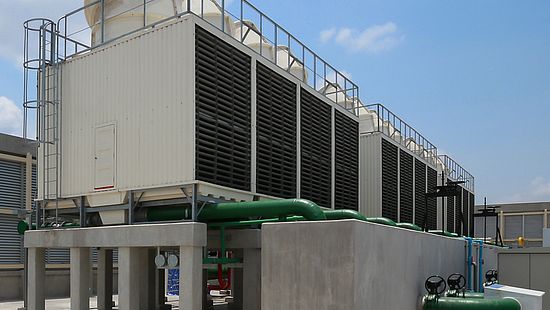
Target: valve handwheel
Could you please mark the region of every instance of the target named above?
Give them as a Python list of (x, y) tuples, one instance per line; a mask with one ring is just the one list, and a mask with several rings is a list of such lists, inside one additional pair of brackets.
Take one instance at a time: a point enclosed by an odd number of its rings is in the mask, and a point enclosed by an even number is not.
[(447, 284), (448, 284), (450, 290), (462, 290), (466, 285), (466, 281), (465, 277), (461, 274), (457, 273), (454, 273), (449, 276), (447, 280)]
[(498, 282), (498, 271), (496, 270), (488, 270), (485, 274), (486, 281), (489, 283), (495, 283), (497, 280)]
[(441, 276), (437, 275), (433, 275), (428, 278), (425, 282), (425, 287), (429, 294), (434, 295), (438, 295), (442, 294), (445, 290), (447, 285), (445, 281)]

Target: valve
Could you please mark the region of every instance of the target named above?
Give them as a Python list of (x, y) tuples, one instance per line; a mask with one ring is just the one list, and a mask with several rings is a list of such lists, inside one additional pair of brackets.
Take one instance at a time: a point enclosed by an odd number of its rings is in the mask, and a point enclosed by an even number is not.
[(498, 271), (493, 269), (492, 270), (488, 270), (485, 274), (485, 280), (486, 278), (485, 286), (489, 286), (493, 284), (498, 283)]
[(429, 295), (439, 296), (441, 294), (445, 291), (446, 287), (447, 286), (445, 281), (441, 276), (437, 275), (433, 275), (428, 278), (425, 282), (425, 287)]

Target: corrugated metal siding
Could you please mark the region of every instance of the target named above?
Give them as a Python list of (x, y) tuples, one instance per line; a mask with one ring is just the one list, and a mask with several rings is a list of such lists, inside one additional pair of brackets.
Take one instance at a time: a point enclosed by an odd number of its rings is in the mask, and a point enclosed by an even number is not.
[(321, 206), (331, 208), (332, 195), (331, 191), (332, 185), (332, 107), (302, 88), (300, 92), (301, 104), (301, 181), (300, 194), (301, 198), (308, 199), (313, 201)]
[(413, 207), (414, 194), (413, 190), (414, 180), (414, 161), (413, 156), (404, 150), (400, 149), (400, 154), (400, 222), (404, 222), (413, 223)]
[(258, 62), (257, 67), (257, 99), (256, 103), (257, 109), (257, 158), (256, 189), (260, 193), (285, 198), (291, 198), (296, 197), (297, 169), (297, 152), (296, 145), (297, 135), (296, 118), (297, 110), (296, 85)]
[(462, 232), (463, 209), (462, 194), (459, 194), (455, 199), (455, 232), (459, 234), (460, 235), (462, 235), (463, 231)]
[(382, 206), (382, 216), (390, 219), (394, 221), (398, 220), (397, 216), (398, 212), (398, 147), (392, 143), (382, 138)]
[(381, 216), (382, 211), (381, 208), (381, 139), (380, 133), (376, 134), (360, 135), (360, 142), (359, 160), (360, 164), (360, 180), (359, 184), (360, 200), (360, 212), (367, 216), (372, 217)]
[(196, 31), (195, 71), (196, 101), (196, 179), (220, 185), (243, 190), (251, 190), (251, 58), (207, 31), (197, 26)]
[(469, 195), (469, 200), (470, 202), (469, 209), (470, 207), (469, 212), (470, 216), (469, 220), (470, 226), (469, 236), (474, 236), (474, 214), (475, 202), (475, 198), (474, 194), (470, 192)]
[(349, 209), (358, 210), (358, 132), (358, 122), (349, 118), (337, 110), (335, 112), (335, 201), (334, 203), (335, 209)]
[(516, 239), (521, 236), (523, 236), (523, 216), (521, 215), (515, 215), (513, 216), (505, 216), (504, 219), (504, 223), (505, 227), (504, 232), (505, 234), (504, 239)]
[[(427, 201), (427, 209), (428, 215), (427, 219), (428, 223), (428, 229), (437, 229), (437, 217), (438, 213), (437, 202), (437, 198), (433, 197), (429, 197)], [(437, 171), (429, 166), (428, 169), (428, 177), (427, 182), (428, 192), (432, 192), (436, 191), (437, 183)]]
[(544, 219), (543, 215), (524, 215), (524, 236), (525, 238), (529, 238), (542, 239), (543, 237), (543, 230), (544, 222), (543, 224)]
[(426, 191), (426, 164), (419, 160), (415, 159), (415, 224), (420, 226), (424, 225), (427, 210), (425, 197)]
[(17, 230), (17, 226), (19, 219), (16, 215), (12, 215), (0, 214), (0, 264), (17, 264), (22, 262), (22, 237), (18, 234)]
[(0, 208), (20, 208), (24, 206), (25, 196), (25, 165), (19, 162), (1, 161), (0, 159)]
[(470, 216), (469, 197), (468, 192), (466, 189), (462, 188), (462, 192), (463, 212), (463, 216), (464, 220), (463, 227), (463, 234), (467, 236), (469, 235), (469, 226)]
[(63, 65), (62, 106), (62, 136), (63, 142), (62, 195), (78, 195), (91, 192), (93, 188), (93, 131), (95, 126), (108, 123), (115, 123), (117, 128), (116, 147), (117, 164), (116, 189), (123, 189), (180, 184), (193, 179), (194, 147), (194, 106), (193, 102), (194, 86), (194, 51), (193, 28), (189, 21), (182, 19), (176, 23), (158, 27), (136, 38), (131, 38), (77, 57)]

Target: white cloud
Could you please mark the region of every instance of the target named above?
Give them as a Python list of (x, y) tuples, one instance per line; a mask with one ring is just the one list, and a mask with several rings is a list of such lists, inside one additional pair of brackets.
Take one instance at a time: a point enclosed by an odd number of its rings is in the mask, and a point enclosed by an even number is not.
[(501, 202), (527, 202), (546, 201), (550, 201), (550, 181), (543, 177), (536, 177), (530, 182), (528, 187), (525, 191), (513, 194), (513, 195), (504, 198)]
[(0, 132), (16, 135), (21, 135), (22, 129), (23, 114), (21, 110), (16, 105), (13, 101), (6, 97), (0, 95)]
[(401, 43), (404, 37), (400, 32), (396, 24), (391, 21), (381, 25), (376, 25), (369, 27), (362, 31), (360, 31), (345, 27), (338, 28), (340, 29), (333, 28), (325, 30), (320, 33), (320, 39), (323, 44), (332, 41), (344, 47), (352, 52), (363, 52), (376, 53), (394, 48)]
[(336, 33), (336, 28), (333, 28), (329, 29), (321, 31), (320, 36), (320, 40), (322, 43), (326, 43), (332, 39)]

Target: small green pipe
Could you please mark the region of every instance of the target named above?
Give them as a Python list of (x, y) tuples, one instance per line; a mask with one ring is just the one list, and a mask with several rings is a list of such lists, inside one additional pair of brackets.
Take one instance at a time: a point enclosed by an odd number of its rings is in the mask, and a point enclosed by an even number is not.
[(189, 207), (173, 206), (162, 206), (160, 207), (151, 207), (146, 209), (146, 214), (147, 221), (153, 222), (156, 221), (165, 221), (180, 220), (184, 219), (189, 218)]
[(274, 218), (279, 218), (291, 215), (299, 215), (304, 217), (305, 219), (313, 221), (318, 220), (326, 220), (326, 216), (318, 205), (308, 200), (302, 199), (285, 199), (283, 200), (268, 200), (248, 202), (222, 203), (207, 206), (203, 208), (199, 215), (199, 220), (208, 222), (211, 221), (221, 221), (229, 219), (245, 219), (253, 217)]
[(418, 231), (422, 231), (422, 228), (412, 223), (396, 223), (396, 225), (397, 227), (411, 230)]
[[(24, 235), (26, 231), (31, 229), (35, 230), (36, 228), (36, 224), (29, 225), (29, 223), (24, 220), (20, 220), (22, 221), (19, 221), (17, 226), (17, 230), (20, 235)], [(57, 225), (57, 227), (69, 228), (72, 227), (79, 227), (79, 225), (71, 222), (63, 222)], [(42, 227), (49, 228), (54, 228), (56, 224), (53, 222), (47, 222), (42, 225)]]
[(396, 223), (393, 221), (387, 218), (381, 217), (373, 217), (371, 218), (367, 218), (365, 219), (369, 222), (376, 223), (389, 226), (396, 226)]
[(472, 298), (483, 299), (484, 297), (484, 293), (474, 292), (467, 292), (454, 294), (449, 294), (449, 291), (446, 295), (446, 297), (457, 298)]
[(438, 235), (449, 237), (456, 238), (460, 236), (458, 234), (446, 231), (438, 230), (430, 230), (427, 232), (432, 233)]
[(521, 306), (517, 300), (509, 298), (499, 299), (490, 299), (468, 298), (441, 297), (431, 299), (425, 298), (424, 301), (423, 310), (521, 310)]

